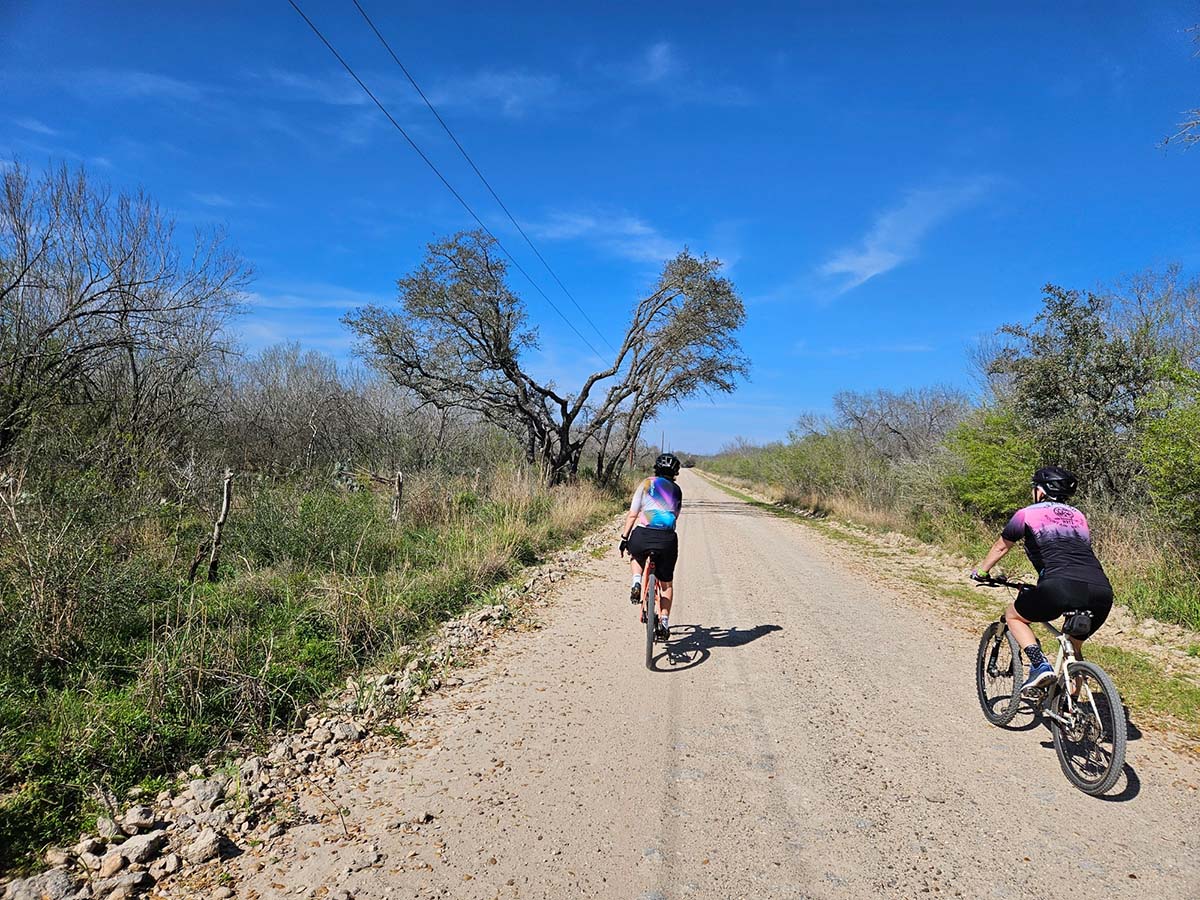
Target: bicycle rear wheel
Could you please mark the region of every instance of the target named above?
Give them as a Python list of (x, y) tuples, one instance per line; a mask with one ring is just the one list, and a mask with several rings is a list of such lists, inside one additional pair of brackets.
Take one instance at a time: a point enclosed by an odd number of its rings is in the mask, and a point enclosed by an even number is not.
[(1091, 795), (1103, 794), (1113, 786), (1123, 770), (1127, 735), (1127, 723), (1121, 698), (1109, 676), (1097, 665), (1083, 660), (1069, 664), (1067, 672), (1067, 688), (1078, 678), (1082, 683), (1072, 708), (1068, 711), (1066, 692), (1061, 688), (1052, 703), (1054, 713), (1066, 720), (1067, 724), (1051, 719), (1050, 724), (1054, 745), (1064, 774), (1077, 788)]
[(1019, 709), (1023, 673), (1019, 647), (1015, 638), (1004, 622), (998, 621), (992, 623), (985, 631), (981, 640), (977, 656), (976, 675), (978, 698), (984, 715), (993, 725), (1005, 725), (1013, 719)]
[(646, 589), (644, 593), (646, 605), (645, 626), (645, 664), (648, 669), (653, 669), (652, 663), (654, 654), (654, 640), (658, 622), (656, 607), (656, 580), (654, 574), (649, 574), (646, 583)]

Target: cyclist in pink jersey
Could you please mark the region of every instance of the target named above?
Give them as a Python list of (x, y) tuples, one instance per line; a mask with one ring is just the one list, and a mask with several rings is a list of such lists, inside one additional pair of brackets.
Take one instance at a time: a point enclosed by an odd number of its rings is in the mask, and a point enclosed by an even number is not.
[(673, 576), (678, 557), (678, 538), (675, 530), (683, 499), (682, 490), (675, 482), (681, 463), (673, 454), (665, 453), (656, 458), (653, 476), (642, 481), (635, 492), (621, 535), (620, 550), (630, 552), (632, 582), (630, 596), (631, 602), (639, 603), (643, 567), (651, 552), (656, 554), (655, 574), (662, 589), (659, 624), (660, 638), (665, 640), (669, 635), (669, 616), (673, 601)]
[(1054, 674), (1029, 623), (1051, 621), (1068, 612), (1086, 611), (1091, 613), (1090, 629), (1080, 636), (1070, 636), (1077, 654), (1082, 660), (1082, 643), (1103, 624), (1111, 610), (1113, 599), (1112, 587), (1092, 549), (1089, 526), (1082, 512), (1066, 503), (1078, 487), (1076, 478), (1060, 466), (1040, 468), (1031, 479), (1033, 504), (1017, 511), (971, 577), (983, 578), (1018, 541), (1024, 540), (1026, 554), (1039, 575), (1036, 587), (1021, 590), (1006, 612), (1006, 622), (1030, 662), (1031, 672), (1022, 690), (1031, 690), (1053, 680)]

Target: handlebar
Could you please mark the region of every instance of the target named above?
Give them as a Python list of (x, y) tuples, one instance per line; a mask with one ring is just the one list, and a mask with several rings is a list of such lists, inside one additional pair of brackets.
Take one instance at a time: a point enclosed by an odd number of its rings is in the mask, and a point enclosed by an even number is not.
[(972, 574), (969, 578), (979, 586), (988, 587), (1029, 588), (1034, 586), (1026, 582), (1009, 580), (1007, 576), (1002, 574), (995, 576), (985, 576)]

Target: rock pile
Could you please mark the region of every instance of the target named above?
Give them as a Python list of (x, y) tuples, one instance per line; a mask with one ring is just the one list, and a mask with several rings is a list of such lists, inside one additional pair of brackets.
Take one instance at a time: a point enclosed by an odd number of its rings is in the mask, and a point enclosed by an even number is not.
[[(349, 770), (351, 758), (377, 746), (384, 728), (400, 728), (424, 695), (463, 683), (449, 673), (452, 667), (496, 646), (497, 633), (512, 622), (515, 611), (528, 617), (528, 608), (549, 603), (548, 589), (581, 566), (594, 551), (611, 543), (607, 532), (590, 536), (578, 550), (560, 552), (553, 560), (527, 572), (522, 586), (500, 589), (497, 603), (479, 608), (446, 623), (421, 647), (401, 648), (397, 656), (408, 658), (402, 670), (346, 679), (345, 686), (306, 719), (303, 730), (279, 736), (263, 756), (239, 756), (207, 770), (196, 765), (176, 776), (176, 787), (148, 798), (137, 788), (128, 793), (131, 804), (119, 817), (100, 817), (94, 835), (84, 834), (72, 848), (52, 848), (44, 854), (47, 871), (3, 886), (2, 900), (128, 900), (146, 895), (153, 887), (157, 895), (168, 896), (170, 878), (225, 857), (252, 842), (269, 849), (287, 834), (287, 822), (277, 812), (308, 788), (331, 784)], [(207, 896), (233, 897), (230, 887), (218, 886)]]

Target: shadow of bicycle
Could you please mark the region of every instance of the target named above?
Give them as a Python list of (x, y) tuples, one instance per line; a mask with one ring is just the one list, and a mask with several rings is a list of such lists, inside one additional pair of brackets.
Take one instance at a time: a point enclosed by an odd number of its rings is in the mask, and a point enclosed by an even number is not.
[(771, 624), (761, 624), (748, 629), (692, 625), (672, 626), (672, 638), (664, 647), (663, 651), (652, 659), (651, 670), (661, 672), (678, 672), (693, 668), (708, 660), (714, 648), (734, 648), (743, 646), (773, 632), (782, 630), (782, 626)]

